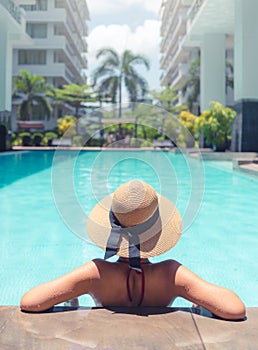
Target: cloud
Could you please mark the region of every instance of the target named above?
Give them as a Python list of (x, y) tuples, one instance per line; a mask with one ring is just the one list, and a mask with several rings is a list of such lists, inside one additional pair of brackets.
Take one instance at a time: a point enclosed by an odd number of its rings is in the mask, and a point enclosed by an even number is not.
[(105, 47), (112, 47), (120, 53), (127, 49), (131, 50), (136, 54), (142, 54), (146, 56), (151, 60), (157, 60), (159, 55), (159, 31), (160, 23), (156, 20), (146, 20), (142, 25), (137, 27), (134, 31), (127, 25), (110, 25), (106, 26), (102, 25), (95, 27), (90, 34), (88, 38), (88, 57), (89, 69), (95, 66), (96, 62), (95, 56), (98, 50)]
[(91, 19), (90, 25), (91, 30), (87, 39), (88, 45), (88, 70), (87, 75), (90, 76), (96, 67), (96, 54), (99, 49), (106, 47), (113, 47), (117, 52), (121, 53), (128, 48), (135, 54), (143, 54), (149, 59), (151, 67), (149, 73), (141, 66), (137, 67), (140, 74), (144, 74), (145, 78), (149, 81), (150, 86), (159, 86), (159, 54), (160, 32), (160, 24), (158, 16), (161, 0), (87, 0)]
[(110, 1), (104, 0), (87, 0), (87, 2), (91, 16), (98, 15), (107, 14), (112, 15), (116, 15), (120, 12), (124, 12), (130, 7), (138, 7), (139, 11), (144, 10), (151, 12), (155, 14), (158, 14), (160, 8), (161, 2), (160, 0), (114, 0)]

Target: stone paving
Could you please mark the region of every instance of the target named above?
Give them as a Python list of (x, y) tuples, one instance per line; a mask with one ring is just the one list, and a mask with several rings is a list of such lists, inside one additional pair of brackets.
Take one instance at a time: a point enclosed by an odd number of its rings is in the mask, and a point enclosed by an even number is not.
[(155, 349), (159, 350), (168, 349), (254, 349), (258, 349), (258, 308), (248, 308), (246, 320), (236, 322), (226, 321), (214, 318), (207, 312), (197, 315), (198, 309), (192, 308), (132, 308), (116, 307), (107, 309), (103, 308), (86, 308), (81, 307), (77, 310), (56, 306), (52, 312), (34, 314), (21, 312), (18, 307), (2, 306), (0, 310), (0, 350), (14, 350), (18, 349), (31, 350), (51, 349), (58, 350), (104, 349), (109, 350), (119, 350), (128, 349), (132, 350)]

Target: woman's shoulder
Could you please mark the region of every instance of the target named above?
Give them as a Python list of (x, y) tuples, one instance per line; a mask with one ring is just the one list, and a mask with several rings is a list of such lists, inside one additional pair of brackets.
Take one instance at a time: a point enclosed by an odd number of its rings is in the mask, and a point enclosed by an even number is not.
[(155, 263), (152, 265), (155, 266), (165, 270), (168, 270), (169, 273), (174, 273), (181, 265), (178, 261), (170, 259)]

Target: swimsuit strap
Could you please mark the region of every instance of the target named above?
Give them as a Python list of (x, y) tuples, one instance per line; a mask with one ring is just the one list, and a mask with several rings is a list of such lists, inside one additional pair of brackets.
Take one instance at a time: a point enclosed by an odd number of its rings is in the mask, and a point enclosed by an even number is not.
[[(138, 273), (141, 273), (142, 277), (141, 296), (140, 300), (137, 306), (139, 306), (141, 305), (144, 298), (145, 288), (145, 277), (143, 268), (141, 266), (141, 271), (139, 272), (140, 271), (133, 269)], [(129, 280), (132, 268), (129, 265), (129, 268), (127, 278), (127, 289), (128, 297), (131, 303), (133, 301), (132, 299), (130, 287)]]

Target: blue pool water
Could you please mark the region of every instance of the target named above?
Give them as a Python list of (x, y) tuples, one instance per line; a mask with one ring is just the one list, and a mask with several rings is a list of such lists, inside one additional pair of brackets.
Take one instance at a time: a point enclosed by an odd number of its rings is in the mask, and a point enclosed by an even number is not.
[[(258, 265), (257, 261), (258, 245), (258, 179), (233, 172), (231, 162), (204, 162), (205, 183), (202, 178), (202, 168), (197, 160), (189, 160), (180, 155), (176, 155), (165, 152), (123, 152), (119, 151), (101, 152), (93, 151), (82, 152), (75, 157), (72, 152), (62, 152), (57, 156), (52, 152), (37, 151), (0, 155), (0, 254), (1, 258), (0, 273), (0, 305), (18, 305), (22, 294), (35, 285), (56, 277), (95, 257), (103, 257), (103, 252), (88, 241), (85, 231), (85, 219), (96, 202), (105, 195), (112, 192), (120, 184), (134, 178), (141, 179), (151, 184), (155, 189), (175, 202), (183, 217), (185, 230), (178, 244), (170, 251), (158, 257), (152, 258), (153, 262), (169, 258), (176, 259), (208, 281), (233, 289), (243, 300), (247, 306), (258, 306)], [(93, 305), (91, 298), (83, 295), (80, 299), (81, 305)], [(174, 305), (181, 306), (189, 306), (188, 302), (178, 299)], [(69, 173), (73, 174), (70, 184)], [(193, 212), (188, 208), (194, 208)]]

